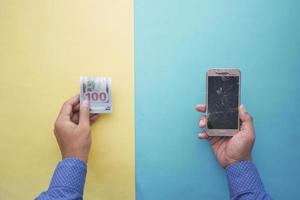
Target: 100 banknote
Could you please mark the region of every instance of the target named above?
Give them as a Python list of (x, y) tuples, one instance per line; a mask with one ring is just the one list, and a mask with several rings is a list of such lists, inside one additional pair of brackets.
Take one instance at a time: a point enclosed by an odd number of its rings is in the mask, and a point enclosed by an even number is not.
[(112, 111), (112, 106), (111, 85), (111, 78), (107, 77), (97, 77), (87, 76), (84, 76), (80, 77), (80, 100), (81, 104), (84, 100), (89, 100), (90, 104), (90, 113), (108, 113)]

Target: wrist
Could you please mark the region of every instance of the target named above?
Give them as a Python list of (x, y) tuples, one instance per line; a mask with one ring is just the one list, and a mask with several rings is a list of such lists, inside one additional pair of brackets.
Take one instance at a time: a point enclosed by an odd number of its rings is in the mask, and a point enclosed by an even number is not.
[(241, 160), (234, 162), (231, 163), (225, 167), (223, 168), (227, 170), (232, 167), (238, 165), (242, 164), (253, 163), (252, 160), (248, 160), (244, 159), (246, 160)]
[(63, 159), (59, 162), (68, 163), (78, 163), (83, 166), (86, 166), (87, 164), (85, 161), (77, 157), (64, 157), (66, 158), (61, 158)]
[(62, 160), (70, 158), (81, 160), (82, 162), (87, 163), (87, 156), (78, 154), (65, 154), (63, 155), (62, 156)]
[(237, 160), (233, 159), (229, 160), (227, 164), (222, 167), (226, 168), (227, 168), (227, 167), (236, 163), (237, 163), (245, 161), (252, 161), (252, 156), (250, 155), (248, 156), (247, 156), (243, 158), (239, 159), (235, 159)]

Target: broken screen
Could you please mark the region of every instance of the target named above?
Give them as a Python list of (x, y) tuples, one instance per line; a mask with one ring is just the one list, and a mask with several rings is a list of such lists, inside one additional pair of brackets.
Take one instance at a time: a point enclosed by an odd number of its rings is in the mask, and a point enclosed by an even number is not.
[(208, 121), (207, 125), (208, 129), (238, 129), (238, 115), (239, 93), (239, 76), (208, 76), (208, 117)]

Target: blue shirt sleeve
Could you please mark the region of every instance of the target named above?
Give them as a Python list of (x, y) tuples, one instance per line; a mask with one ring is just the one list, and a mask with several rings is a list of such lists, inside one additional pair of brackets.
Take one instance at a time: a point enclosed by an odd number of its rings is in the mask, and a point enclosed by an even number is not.
[(86, 163), (76, 158), (66, 158), (59, 162), (56, 168), (49, 187), (47, 191), (40, 194), (36, 199), (37, 200), (79, 200), (83, 199), (83, 193), (87, 169)]
[(249, 161), (242, 161), (230, 165), (226, 168), (227, 178), (229, 187), (230, 197), (233, 200), (271, 200), (271, 198), (266, 192), (257, 170), (253, 162)]

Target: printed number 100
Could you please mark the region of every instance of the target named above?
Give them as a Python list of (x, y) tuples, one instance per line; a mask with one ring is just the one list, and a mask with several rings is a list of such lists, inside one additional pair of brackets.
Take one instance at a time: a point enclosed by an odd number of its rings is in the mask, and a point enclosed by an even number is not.
[(104, 92), (96, 93), (98, 92), (93, 92), (89, 93), (86, 93), (86, 95), (89, 101), (105, 101), (107, 98), (107, 94)]

